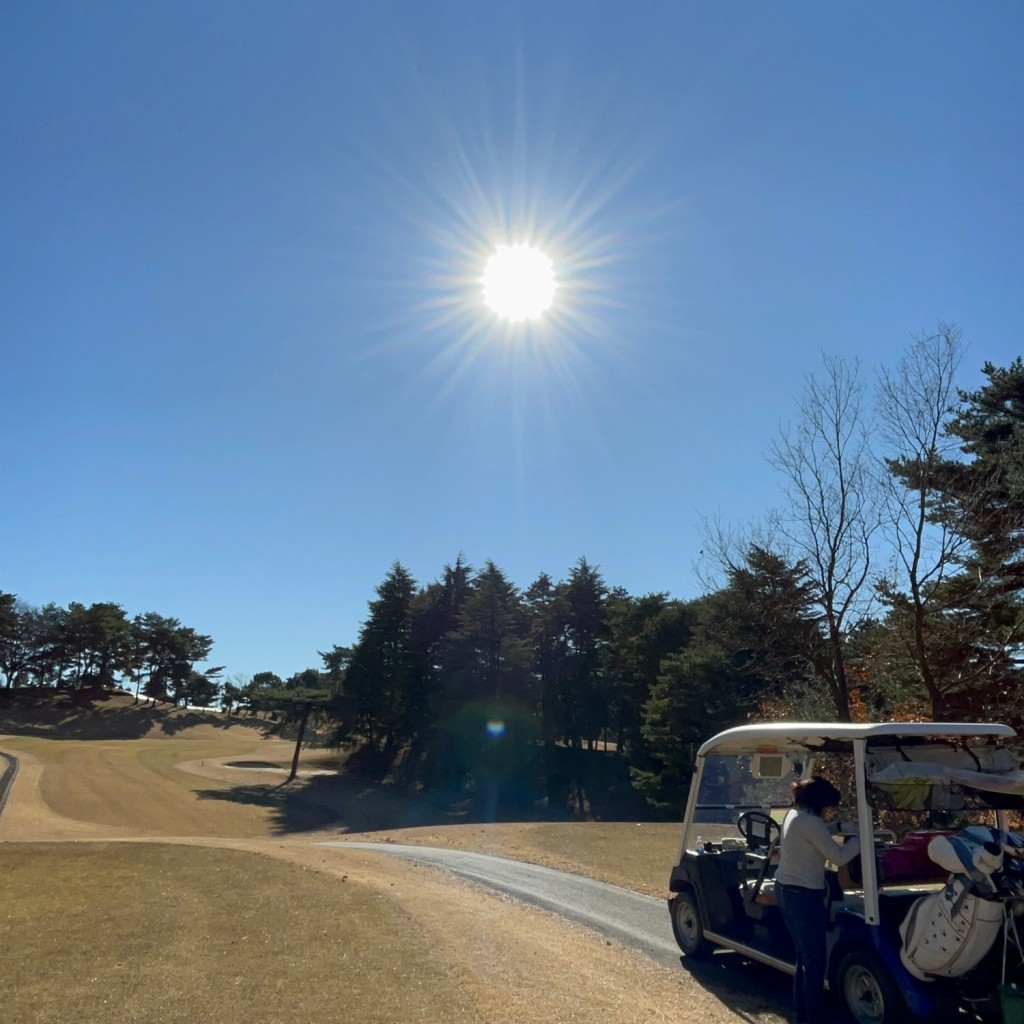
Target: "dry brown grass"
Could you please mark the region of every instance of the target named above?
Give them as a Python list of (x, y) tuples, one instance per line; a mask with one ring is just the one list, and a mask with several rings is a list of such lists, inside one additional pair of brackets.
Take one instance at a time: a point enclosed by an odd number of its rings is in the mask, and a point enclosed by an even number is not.
[(91, 844), (85, 846), (8, 844), (0, 847), (0, 950), (4, 949), (4, 984), (3, 1019), (11, 1024), (156, 1021), (242, 1024), (302, 1021), (312, 1024), (337, 1020), (475, 1022), (482, 1020), (443, 959), (436, 955), (429, 935), (370, 887), (339, 883), (322, 874), (246, 852), (171, 845)]
[(192, 845), (131, 843), (0, 845), (0, 896), (7, 911), (0, 921), (0, 947), (14, 952), (5, 958), (6, 985), (3, 1020), (12, 1024), (80, 1024), (84, 1021), (237, 1024), (319, 1024), (338, 1020), (454, 1024), (557, 1024), (580, 1019), (595, 1024), (706, 1022), (720, 1024), (760, 1018), (736, 1014), (709, 992), (697, 991), (685, 972), (669, 972), (582, 929), (483, 890), (478, 891), (440, 873), (366, 853), (264, 843), (262, 854)]
[[(492, 853), (582, 873), (653, 895), (665, 893), (668, 874), (677, 851), (679, 828), (674, 824), (622, 822), (559, 823), (539, 822), (452, 825), (439, 823), (409, 828), (394, 828), (393, 823), (422, 816), (414, 802), (341, 777), (307, 776), (284, 788), (282, 773), (225, 767), (232, 761), (272, 763), (283, 769), (290, 763), (291, 743), (261, 739), (247, 729), (236, 731), (200, 726), (171, 737), (150, 735), (138, 740), (69, 740), (12, 736), (5, 747), (40, 761), (39, 799), (58, 818), (118, 830), (126, 836), (182, 836), (253, 837), (279, 835), (436, 845)], [(303, 768), (322, 766), (323, 753), (304, 752)]]
[[(314, 840), (343, 837), (449, 846), (510, 856), (588, 874), (645, 892), (662, 893), (679, 837), (676, 826), (631, 823), (443, 825), (396, 828), (404, 820), (424, 819), (423, 809), (380, 789), (312, 775), (282, 788), (283, 774), (226, 767), (232, 761), (289, 764), (291, 744), (264, 740), (253, 729), (215, 727), (200, 721), (180, 731), (141, 730), (141, 739), (60, 739), (60, 732), (0, 737), (0, 747), (21, 757), (20, 774), (0, 823), (0, 891), (0, 943), (17, 1002), (4, 995), (2, 1020), (16, 1024), (195, 1020), (255, 1024), (349, 1020), (558, 1024), (578, 1018), (592, 1024), (778, 1021), (746, 997), (732, 1011), (728, 978), (709, 991), (684, 971), (668, 971), (581, 928), (425, 868), (358, 851), (316, 846)], [(306, 753), (304, 766), (316, 766), (324, 755)]]
[[(234, 759), (275, 760), (290, 752), (291, 744), (277, 740), (264, 740), (247, 729), (237, 732), (201, 726), (172, 737), (148, 737), (132, 740), (78, 740), (19, 736), (0, 739), (0, 745), (20, 757), (29, 775), (38, 774), (36, 802), (57, 818), (134, 835), (210, 835), (224, 837), (268, 836), (283, 831), (302, 831), (301, 825), (322, 824), (325, 816), (302, 800), (302, 781), (285, 791), (279, 788), (284, 776), (221, 767)], [(274, 820), (286, 799), (296, 807), (294, 829), (280, 829)], [(18, 784), (5, 817), (18, 818)], [(0, 839), (13, 826), (0, 818)], [(248, 798), (236, 798), (243, 787), (248, 787)]]

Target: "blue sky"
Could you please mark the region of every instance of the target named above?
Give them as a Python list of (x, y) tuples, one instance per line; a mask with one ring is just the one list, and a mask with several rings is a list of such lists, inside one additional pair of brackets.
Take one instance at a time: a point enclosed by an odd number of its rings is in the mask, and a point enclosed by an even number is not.
[[(354, 641), (375, 587), (397, 558), (424, 584), (461, 553), (476, 567), (491, 558), (524, 588), (543, 570), (560, 579), (582, 555), (629, 592), (694, 597), (702, 515), (746, 522), (779, 502), (779, 480), (763, 455), (824, 351), (890, 366), (912, 335), (954, 321), (970, 346), (962, 384), (977, 386), (983, 360), (1005, 365), (1022, 351), (1024, 204), (1024, 8), (1015, 3), (453, 3), (101, 2), (8, 5), (0, 19), (0, 587), (31, 603), (117, 600), (132, 614), (153, 609), (215, 637), (213, 659), (230, 673), (293, 672), (318, 663), (317, 651)], [(479, 278), (495, 245), (527, 240), (548, 251), (560, 288), (547, 319), (513, 328), (482, 306)]]

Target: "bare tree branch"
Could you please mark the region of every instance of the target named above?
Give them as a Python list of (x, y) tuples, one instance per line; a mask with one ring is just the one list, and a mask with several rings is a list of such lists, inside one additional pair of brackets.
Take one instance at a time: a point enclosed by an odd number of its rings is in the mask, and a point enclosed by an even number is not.
[(773, 517), (773, 525), (795, 556), (807, 564), (823, 615), (831, 661), (821, 668), (841, 720), (850, 719), (850, 693), (845, 654), (846, 634), (853, 620), (866, 616), (870, 602), (871, 539), (878, 526), (878, 480), (869, 440), (870, 418), (858, 364), (823, 354), (823, 370), (820, 376), (809, 375), (798, 406), (800, 414), (795, 426), (782, 427), (769, 452), (767, 461), (784, 475), (787, 505)]

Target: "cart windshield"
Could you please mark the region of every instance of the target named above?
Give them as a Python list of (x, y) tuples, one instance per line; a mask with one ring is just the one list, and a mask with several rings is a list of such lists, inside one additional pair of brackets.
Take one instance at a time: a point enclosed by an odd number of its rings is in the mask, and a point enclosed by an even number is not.
[(747, 810), (766, 810), (779, 820), (792, 803), (791, 783), (799, 780), (807, 762), (785, 756), (769, 758), (759, 754), (723, 755), (712, 754), (706, 757), (700, 778), (696, 804), (690, 824), (689, 846), (695, 845), (697, 835), (703, 840), (718, 841), (726, 837), (738, 836), (736, 823), (739, 816)]

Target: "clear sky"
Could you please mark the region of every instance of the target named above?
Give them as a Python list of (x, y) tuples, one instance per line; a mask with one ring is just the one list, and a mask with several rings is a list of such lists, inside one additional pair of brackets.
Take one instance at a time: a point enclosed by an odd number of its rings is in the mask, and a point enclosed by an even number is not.
[[(893, 362), (912, 335), (954, 321), (970, 346), (963, 385), (977, 386), (983, 360), (1005, 365), (1020, 353), (1024, 305), (1024, 6), (1015, 2), (743, 3), (274, 1), (64, 2), (5, 4), (0, 34), (0, 584), (30, 603), (116, 600), (132, 614), (152, 609), (215, 637), (213, 660), (232, 674), (319, 666), (317, 651), (354, 641), (375, 587), (398, 559), (425, 585), (461, 552), (474, 567), (490, 558), (523, 588), (543, 571), (562, 579), (581, 554), (628, 592), (695, 596), (701, 515), (746, 522), (779, 502), (779, 482), (763, 455), (824, 351), (859, 358), (866, 369)], [(547, 251), (560, 287), (545, 319), (512, 326), (481, 303), (482, 268), (498, 244), (527, 241)]]

